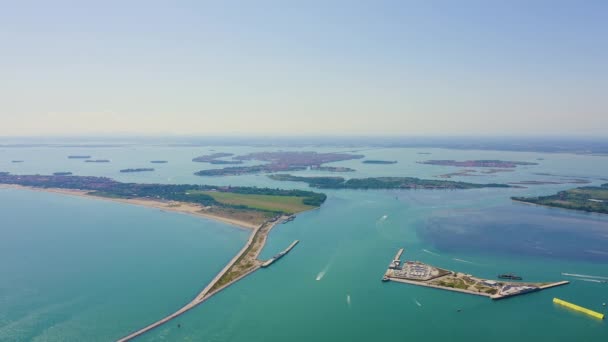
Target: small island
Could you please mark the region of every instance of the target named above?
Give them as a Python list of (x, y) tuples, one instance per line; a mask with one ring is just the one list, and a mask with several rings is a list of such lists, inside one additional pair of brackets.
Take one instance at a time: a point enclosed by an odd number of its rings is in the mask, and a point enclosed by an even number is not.
[(550, 180), (552, 181), (546, 180), (527, 180), (514, 182), (510, 182), (507, 184), (518, 185), (543, 185), (566, 184), (587, 184), (591, 183), (591, 181), (583, 179), (562, 179), (560, 180)]
[(150, 162), (150, 163), (159, 164), (164, 164), (169, 162), (165, 160), (153, 160), (151, 161)]
[(216, 159), (218, 160), (213, 160), (209, 161), (210, 164), (217, 165), (229, 165), (242, 164), (243, 162), (239, 160), (224, 160)]
[(598, 186), (590, 186), (577, 188), (559, 192), (553, 195), (536, 197), (512, 197), (511, 199), (518, 202), (533, 204), (551, 207), (597, 213), (608, 214), (608, 183)]
[(66, 158), (71, 159), (89, 159), (92, 157), (89, 155), (70, 155)]
[(108, 163), (111, 161), (107, 159), (88, 159), (86, 160), (85, 161), (85, 162), (90, 163)]
[(335, 172), (353, 172), (357, 170), (348, 167), (344, 167), (324, 166), (314, 166), (309, 169), (316, 171)]
[[(239, 162), (253, 160), (262, 161), (268, 163), (259, 165), (238, 167), (234, 166), (221, 169), (202, 170), (195, 173), (195, 175), (202, 176), (234, 176), (246, 174), (267, 173), (293, 171), (302, 171), (311, 168), (315, 168), (322, 167), (322, 164), (340, 161), (363, 158), (365, 156), (346, 153), (320, 153), (309, 151), (301, 152), (257, 152), (233, 157), (232, 159)], [(194, 159), (203, 158), (206, 162), (210, 162), (218, 157), (210, 158), (218, 154), (198, 157)]]
[[(552, 282), (537, 282), (533, 283), (498, 281), (479, 278), (472, 275), (440, 268), (418, 261), (406, 261), (402, 263), (400, 259), (404, 249), (400, 249), (394, 257), (384, 275), (383, 281), (394, 281), (413, 285), (422, 286), (488, 297), (494, 300), (497, 300), (543, 290), (549, 288), (568, 284), (568, 281)], [(512, 275), (502, 275), (501, 277), (509, 276), (513, 279), (520, 277)]]
[(148, 172), (155, 171), (155, 169), (153, 168), (130, 168), (126, 169), (121, 169), (120, 172), (123, 173), (129, 173), (144, 172)]
[(392, 177), (358, 178), (347, 179), (340, 177), (311, 177), (295, 176), (287, 174), (277, 174), (268, 176), (271, 179), (279, 181), (291, 181), (308, 183), (310, 187), (330, 189), (465, 189), (488, 188), (507, 188), (511, 186), (504, 184), (497, 184), (493, 183), (487, 184), (481, 184), (451, 181), (437, 180), (427, 180), (411, 177)]
[(441, 178), (451, 178), (455, 176), (481, 176), (484, 174), (493, 174), (507, 172), (513, 172), (516, 170), (506, 168), (500, 169), (496, 169), (493, 168), (489, 169), (480, 171), (472, 169), (466, 169), (455, 172), (448, 173), (436, 176), (436, 177)]
[(395, 164), (398, 162), (396, 161), (377, 160), (365, 160), (361, 162), (367, 164)]
[(220, 153), (215, 153), (208, 155), (203, 155), (196, 157), (191, 160), (194, 162), (201, 162), (209, 163), (215, 161), (220, 158), (227, 157), (235, 155), (231, 153), (226, 153), (218, 152)]
[(73, 174), (72, 172), (54, 172), (53, 175), (56, 176), (69, 176)]
[(502, 168), (514, 168), (518, 166), (538, 165), (538, 163), (531, 162), (513, 161), (491, 160), (469, 160), (465, 161), (445, 160), (429, 160), (423, 161), (416, 162), (420, 164), (436, 165), (445, 166), (466, 167), (468, 168), (477, 167)]

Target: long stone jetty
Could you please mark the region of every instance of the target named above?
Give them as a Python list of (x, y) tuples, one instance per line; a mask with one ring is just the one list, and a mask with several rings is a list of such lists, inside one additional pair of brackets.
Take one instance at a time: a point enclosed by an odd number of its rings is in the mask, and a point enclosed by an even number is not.
[[(268, 233), (281, 220), (268, 221), (254, 229), (245, 245), (232, 259), (212, 280), (194, 299), (175, 312), (116, 341), (123, 342), (129, 341), (146, 333), (166, 323), (190, 310), (224, 289), (250, 274), (259, 269), (263, 262), (257, 259), (258, 256), (266, 242)], [(295, 242), (287, 248), (288, 252), (298, 242)]]

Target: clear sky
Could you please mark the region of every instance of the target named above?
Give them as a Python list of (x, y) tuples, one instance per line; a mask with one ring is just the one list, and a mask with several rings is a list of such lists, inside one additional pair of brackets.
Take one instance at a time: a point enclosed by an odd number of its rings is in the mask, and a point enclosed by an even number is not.
[(0, 136), (123, 133), (152, 134), (351, 135), (468, 135), (472, 134), (573, 135), (608, 135), (608, 1), (497, 1), (286, 1), (50, 1), (19, 1), (3, 1), (0, 12)]

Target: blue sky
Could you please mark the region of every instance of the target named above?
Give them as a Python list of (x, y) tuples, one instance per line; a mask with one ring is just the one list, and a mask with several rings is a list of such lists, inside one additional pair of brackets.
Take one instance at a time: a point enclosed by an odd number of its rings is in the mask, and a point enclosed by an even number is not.
[(124, 133), (147, 134), (300, 134), (506, 135), (608, 135), (608, 1), (197, 1), (22, 1), (4, 3), (0, 15), (0, 135), (44, 135)]

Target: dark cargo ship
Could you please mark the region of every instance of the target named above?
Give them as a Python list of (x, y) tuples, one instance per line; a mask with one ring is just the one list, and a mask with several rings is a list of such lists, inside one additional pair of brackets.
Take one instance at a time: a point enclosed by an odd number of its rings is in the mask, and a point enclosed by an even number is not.
[(497, 276), (500, 279), (520, 280), (523, 280), (523, 278), (514, 274), (510, 273), (506, 274), (501, 274)]

